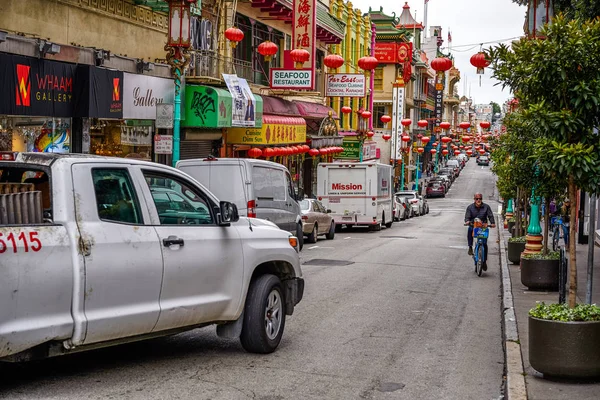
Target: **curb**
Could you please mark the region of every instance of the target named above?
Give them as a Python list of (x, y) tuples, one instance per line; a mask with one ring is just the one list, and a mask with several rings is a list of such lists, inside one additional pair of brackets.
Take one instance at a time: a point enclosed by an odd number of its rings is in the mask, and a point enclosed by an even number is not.
[(506, 389), (505, 398), (511, 400), (527, 400), (527, 394), (522, 357), (512, 293), (512, 287), (505, 246), (503, 229), (500, 222), (498, 225), (501, 269), (502, 275), (502, 286), (503, 294), (502, 298), (503, 330), (503, 336), (505, 351), (506, 379)]

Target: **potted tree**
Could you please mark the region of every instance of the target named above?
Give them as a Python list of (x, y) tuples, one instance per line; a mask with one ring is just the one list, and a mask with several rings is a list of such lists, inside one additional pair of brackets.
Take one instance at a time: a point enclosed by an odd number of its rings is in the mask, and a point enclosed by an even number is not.
[[(540, 173), (543, 177), (557, 176), (566, 180), (570, 203), (575, 206), (578, 189), (591, 193), (598, 193), (600, 186), (600, 156), (598, 136), (593, 130), (600, 125), (600, 69), (596, 66), (600, 56), (600, 48), (597, 44), (600, 33), (600, 19), (585, 21), (579, 18), (570, 20), (559, 14), (539, 32), (543, 40), (531, 40), (525, 37), (509, 46), (501, 45), (490, 50), (488, 56), (492, 63), (494, 77), (510, 87), (517, 98), (524, 117), (530, 120), (538, 130), (537, 135), (531, 138)], [(580, 377), (600, 376), (600, 365), (597, 369), (595, 359), (590, 369), (580, 369), (581, 363), (567, 363), (559, 369), (554, 368), (552, 362), (537, 362), (543, 359), (542, 354), (559, 354), (565, 357), (570, 354), (593, 353), (596, 357), (600, 352), (600, 321), (575, 319), (564, 322), (551, 317), (551, 313), (533, 311), (534, 315), (529, 317), (529, 355), (532, 366), (541, 373), (575, 378)], [(559, 305), (561, 312), (567, 309), (575, 313), (577, 288), (576, 223), (570, 225), (569, 282), (568, 306)], [(575, 330), (565, 328), (565, 324), (579, 326), (583, 324), (593, 326), (584, 334), (590, 336), (588, 341)], [(577, 207), (571, 207), (571, 221), (577, 221)]]
[(526, 240), (526, 236), (515, 236), (517, 237), (512, 237), (508, 239), (507, 251), (507, 255), (509, 260), (512, 264), (519, 264), (521, 256), (521, 254), (525, 249)]

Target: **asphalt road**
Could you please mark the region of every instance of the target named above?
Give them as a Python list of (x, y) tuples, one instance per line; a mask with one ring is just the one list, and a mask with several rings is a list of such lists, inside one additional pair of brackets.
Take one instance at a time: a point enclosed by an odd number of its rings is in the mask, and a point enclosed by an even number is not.
[(303, 399), (502, 399), (504, 363), (501, 326), (500, 276), (496, 230), (491, 230), (489, 267), (482, 277), (475, 276), (472, 259), (467, 255), (466, 230), (462, 223), (465, 209), (476, 191), (482, 193), (495, 212), (498, 206), (493, 177), (488, 167), (479, 167), (471, 159), (444, 199), (429, 199), (430, 214), (396, 223), (389, 229), (371, 233), (362, 229), (344, 230), (332, 241), (321, 239), (314, 245), (307, 244), (301, 254), (306, 282), (305, 297), (287, 321), (281, 346), (274, 354), (262, 356), (245, 353), (237, 341), (219, 339), (210, 327), (170, 337), (24, 364), (0, 364), (0, 398), (9, 399)]

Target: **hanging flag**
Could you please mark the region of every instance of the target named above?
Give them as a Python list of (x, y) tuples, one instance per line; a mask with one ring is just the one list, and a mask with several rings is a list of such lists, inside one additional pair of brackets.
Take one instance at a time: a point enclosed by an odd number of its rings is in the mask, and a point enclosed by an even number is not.
[(449, 43), (452, 42), (452, 39), (450, 31), (448, 33), (448, 41)]

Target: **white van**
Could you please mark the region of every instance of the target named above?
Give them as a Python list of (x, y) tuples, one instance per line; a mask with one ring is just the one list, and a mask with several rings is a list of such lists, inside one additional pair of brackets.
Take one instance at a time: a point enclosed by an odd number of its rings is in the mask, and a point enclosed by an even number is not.
[(301, 248), (303, 243), (303, 232), (300, 207), (297, 201), (289, 171), (283, 165), (266, 160), (235, 158), (208, 158), (177, 161), (176, 167), (196, 179), (218, 198), (236, 204), (240, 216), (265, 219), (274, 223), (281, 229), (288, 231), (297, 237)]

